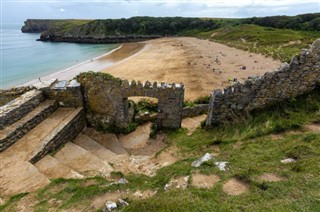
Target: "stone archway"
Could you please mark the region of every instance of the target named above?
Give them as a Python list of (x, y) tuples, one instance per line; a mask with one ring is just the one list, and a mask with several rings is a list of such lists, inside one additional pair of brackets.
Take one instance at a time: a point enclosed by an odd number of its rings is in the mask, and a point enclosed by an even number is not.
[(157, 120), (159, 127), (168, 128), (179, 128), (181, 125), (182, 113), (184, 97), (184, 88), (183, 84), (174, 84), (159, 83), (155, 82), (152, 84), (148, 81), (143, 84), (139, 81), (137, 82), (133, 80), (130, 84), (127, 80), (123, 80), (114, 77), (108, 74), (100, 73), (89, 72), (80, 74), (77, 78), (83, 89), (85, 106), (87, 113), (85, 114), (90, 125), (95, 127), (102, 126), (107, 127), (114, 126), (122, 128), (127, 127), (131, 121), (128, 112), (128, 97), (137, 96), (144, 96), (158, 99), (158, 115)]

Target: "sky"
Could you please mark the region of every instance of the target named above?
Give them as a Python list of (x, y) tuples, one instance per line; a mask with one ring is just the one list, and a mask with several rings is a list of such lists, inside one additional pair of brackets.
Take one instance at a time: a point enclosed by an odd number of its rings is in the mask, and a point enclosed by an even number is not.
[(90, 1), (86, 0), (1, 0), (1, 23), (21, 23), (29, 18), (38, 19), (96, 19), (119, 18), (128, 18), (134, 16), (146, 16), (163, 17), (168, 16), (197, 17), (237, 18), (250, 17), (258, 16), (257, 17), (277, 15), (295, 15), (305, 13), (311, 13), (320, 12), (320, 0), (116, 0), (94, 0)]

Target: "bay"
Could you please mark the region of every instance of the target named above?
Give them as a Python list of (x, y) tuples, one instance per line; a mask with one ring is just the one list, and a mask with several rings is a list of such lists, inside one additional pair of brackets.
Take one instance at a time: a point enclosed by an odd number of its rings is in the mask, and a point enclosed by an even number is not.
[(27, 82), (65, 69), (72, 66), (79, 64), (84, 61), (89, 60), (98, 56), (105, 54), (118, 46), (117, 44), (87, 44), (65, 43), (43, 42), (35, 40), (41, 35), (38, 33), (22, 33), (21, 30), (22, 24), (1, 24), (1, 44), (0, 48), (1, 54), (0, 83), (0, 89), (3, 89), (19, 85)]

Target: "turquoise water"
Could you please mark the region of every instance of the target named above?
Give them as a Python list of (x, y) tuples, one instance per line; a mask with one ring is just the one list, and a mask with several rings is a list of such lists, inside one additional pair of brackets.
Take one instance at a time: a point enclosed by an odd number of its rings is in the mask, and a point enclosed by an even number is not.
[(21, 29), (22, 24), (3, 24), (1, 27), (1, 59), (0, 82), (0, 89), (6, 88), (18, 85), (29, 81), (67, 68), (87, 60), (98, 56), (104, 54), (118, 46), (114, 44), (85, 44), (63, 43), (55, 43), (35, 41), (41, 35), (37, 33), (21, 33), (20, 27)]

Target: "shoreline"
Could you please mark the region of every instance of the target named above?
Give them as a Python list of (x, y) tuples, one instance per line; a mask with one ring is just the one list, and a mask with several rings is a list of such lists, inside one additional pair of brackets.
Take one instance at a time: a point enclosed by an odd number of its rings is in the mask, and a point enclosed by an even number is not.
[[(281, 62), (265, 56), (245, 51), (214, 42), (195, 38), (185, 37), (169, 37), (140, 42), (123, 44), (107, 53), (96, 57), (93, 61), (89, 60), (68, 68), (41, 78), (42, 81), (52, 80), (56, 78), (60, 80), (69, 80), (73, 78), (81, 72), (85, 72), (91, 70), (95, 72), (101, 72), (110, 74), (121, 79), (132, 80), (144, 82), (148, 81), (150, 82), (183, 83), (185, 87), (185, 100), (193, 101), (202, 96), (209, 96), (214, 89), (222, 89), (229, 85), (231, 79), (241, 82), (245, 81), (249, 76), (261, 76), (268, 72), (275, 70), (280, 66)], [(39, 78), (21, 85), (26, 86), (39, 83)], [(215, 62), (218, 58), (219, 63)]]
[(97, 72), (106, 68), (114, 64), (112, 61), (106, 62), (107, 59), (101, 59), (113, 53), (118, 50), (120, 50), (123, 46), (123, 44), (115, 48), (108, 52), (98, 56), (91, 59), (86, 60), (77, 64), (67, 68), (38, 78), (38, 79), (34, 79), (16, 86), (12, 86), (14, 87), (29, 86), (39, 83), (39, 78), (42, 81), (47, 81), (56, 78), (59, 80), (70, 80), (82, 72), (85, 72), (90, 70), (83, 71), (85, 70), (79, 70), (86, 67), (90, 69), (90, 67), (94, 68), (95, 67), (100, 67), (100, 70), (93, 70), (91, 71)]

